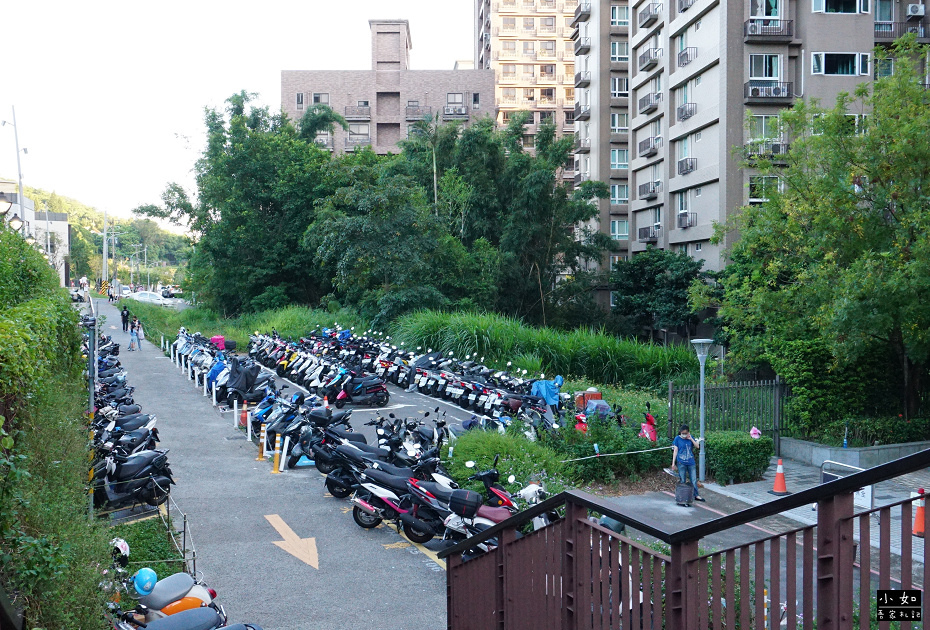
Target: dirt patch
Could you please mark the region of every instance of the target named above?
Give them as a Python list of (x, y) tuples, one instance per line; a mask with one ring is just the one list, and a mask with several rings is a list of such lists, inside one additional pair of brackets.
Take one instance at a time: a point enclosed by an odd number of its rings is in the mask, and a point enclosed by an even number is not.
[[(609, 484), (601, 483), (590, 483), (578, 489), (600, 496), (612, 497), (644, 494), (648, 492), (674, 492), (677, 482), (677, 476), (673, 477), (662, 469), (644, 473), (634, 480), (628, 478), (615, 481)], [(698, 482), (699, 487), (704, 488), (704, 483)], [(707, 482), (713, 482), (712, 478), (708, 477)]]

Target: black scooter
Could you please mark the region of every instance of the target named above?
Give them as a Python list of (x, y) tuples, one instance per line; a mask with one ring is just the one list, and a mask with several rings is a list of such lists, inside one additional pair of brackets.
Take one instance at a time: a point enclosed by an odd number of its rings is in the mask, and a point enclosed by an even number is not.
[(129, 456), (111, 455), (94, 467), (93, 473), (94, 485), (93, 489), (94, 505), (97, 509), (105, 507), (111, 509), (146, 504), (157, 507), (167, 500), (170, 486), (175, 484), (167, 460), (167, 451), (145, 451)]

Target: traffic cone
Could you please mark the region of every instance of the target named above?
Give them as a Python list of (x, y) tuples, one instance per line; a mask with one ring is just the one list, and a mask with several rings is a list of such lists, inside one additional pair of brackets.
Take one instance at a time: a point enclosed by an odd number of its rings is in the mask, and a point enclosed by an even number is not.
[(324, 406), (324, 408), (329, 409), (328, 396), (324, 396), (323, 402)]
[(791, 494), (787, 489), (783, 468), (782, 459), (778, 459), (776, 473), (773, 490), (768, 493), (778, 496), (785, 496)]
[(918, 493), (921, 498), (916, 503), (917, 507), (915, 511), (915, 517), (912, 530), (912, 534), (917, 537), (924, 538), (925, 512), (925, 507), (924, 488), (919, 488)]
[(244, 401), (242, 410), (239, 421), (239, 428), (245, 428), (248, 422), (248, 403)]

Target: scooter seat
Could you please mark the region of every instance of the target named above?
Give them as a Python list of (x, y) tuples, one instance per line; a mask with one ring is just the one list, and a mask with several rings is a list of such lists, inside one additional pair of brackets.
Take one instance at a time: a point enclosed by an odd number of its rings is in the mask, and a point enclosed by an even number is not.
[(378, 461), (371, 464), (372, 467), (392, 475), (402, 477), (414, 477), (415, 475), (413, 469), (393, 465), (386, 462)]
[(408, 494), (407, 477), (395, 476), (374, 468), (369, 468), (364, 471), (363, 475), (377, 484), (404, 494)]
[(126, 461), (120, 464), (117, 474), (117, 481), (122, 481), (130, 479), (140, 471), (151, 464), (154, 459), (161, 454), (155, 451), (143, 451), (143, 452), (129, 456)]
[(421, 488), (427, 491), (441, 501), (447, 503), (450, 501), (453, 495), (453, 491), (438, 484), (438, 483), (420, 481), (416, 484)]
[(354, 463), (361, 465), (364, 467), (371, 466), (370, 461), (376, 458), (371, 454), (348, 445), (341, 445), (336, 448), (337, 453), (345, 457)]
[(118, 412), (124, 416), (141, 412), (141, 406), (137, 404), (133, 404), (131, 405), (122, 405), (118, 407)]
[(212, 630), (222, 624), (222, 617), (212, 608), (204, 606), (199, 608), (188, 609), (147, 623), (145, 628), (153, 630)]
[(367, 440), (364, 435), (357, 433), (344, 430), (333, 427), (327, 430), (339, 437), (343, 438), (356, 443), (367, 445)]
[(368, 453), (371, 458), (380, 459), (387, 459), (390, 455), (392, 451), (373, 445), (369, 445), (365, 443), (353, 442), (353, 446), (364, 452)]
[(149, 595), (140, 598), (140, 603), (151, 609), (160, 610), (169, 604), (185, 596), (193, 586), (195, 581), (189, 574), (181, 572), (172, 575), (158, 581)]
[(500, 507), (493, 507), (485, 505), (482, 505), (478, 508), (476, 516), (487, 519), (495, 523), (499, 523), (502, 522), (514, 514), (506, 508)]

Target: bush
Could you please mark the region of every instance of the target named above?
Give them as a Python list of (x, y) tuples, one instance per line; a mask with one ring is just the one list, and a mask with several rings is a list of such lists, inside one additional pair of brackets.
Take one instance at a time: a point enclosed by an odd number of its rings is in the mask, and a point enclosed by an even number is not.
[(640, 430), (639, 421), (620, 428), (613, 420), (594, 418), (589, 420), (587, 433), (578, 432), (571, 425), (558, 431), (555, 436), (547, 439), (545, 443), (562, 455), (561, 459), (574, 459), (595, 455), (594, 444), (598, 445), (599, 453), (603, 456), (569, 463), (573, 476), (585, 481), (609, 482), (622, 477), (634, 477), (643, 472), (660, 468), (667, 465), (670, 458), (667, 450), (662, 450), (626, 455), (608, 456), (603, 455), (671, 447), (668, 438), (660, 437), (657, 443), (637, 436)]
[[(897, 416), (836, 418), (820, 425), (807, 436), (811, 440), (831, 446), (842, 446), (845, 434), (847, 438), (849, 447), (862, 447), (880, 444), (894, 444), (921, 441), (930, 439), (930, 418), (916, 418), (906, 419), (899, 415)], [(848, 426), (848, 435), (845, 433)]]
[[(468, 477), (475, 472), (489, 468), (497, 454), (501, 455), (497, 467), (501, 477), (501, 483), (507, 487), (506, 479), (512, 474), (516, 477), (516, 484), (524, 485), (531, 481), (541, 482), (550, 495), (557, 494), (570, 485), (568, 478), (569, 469), (559, 461), (564, 458), (553, 450), (539, 443), (529, 441), (523, 436), (499, 433), (491, 431), (471, 430), (460, 436), (453, 445), (453, 458), (448, 461), (448, 446), (443, 446), (443, 460), (448, 462), (447, 467), (453, 478), (461, 487), (484, 492), (483, 483), (468, 481)], [(474, 469), (467, 468), (464, 463), (470, 460), (477, 462)]]
[(130, 564), (129, 571), (133, 573), (143, 567), (151, 568), (160, 579), (184, 570), (184, 561), (160, 518), (155, 518), (142, 521), (119, 525), (112, 528), (112, 536), (124, 539), (130, 547)]
[(764, 472), (769, 467), (771, 458), (774, 454), (774, 441), (766, 435), (754, 440), (748, 433), (736, 431), (706, 433), (706, 461), (707, 471), (721, 484), (749, 482), (759, 480)]

